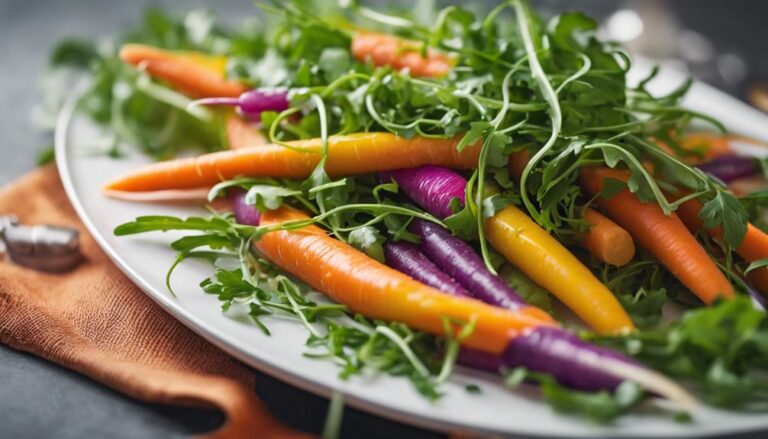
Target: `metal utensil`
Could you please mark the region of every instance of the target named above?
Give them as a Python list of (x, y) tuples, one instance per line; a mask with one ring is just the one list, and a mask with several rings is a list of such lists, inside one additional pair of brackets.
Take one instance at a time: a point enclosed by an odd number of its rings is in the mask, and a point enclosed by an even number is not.
[(81, 260), (79, 245), (79, 233), (76, 229), (46, 225), (37, 225), (31, 226), (21, 225), (14, 216), (1, 216), (0, 221), (0, 241), (4, 246), (0, 251), (4, 251), (13, 262), (19, 265), (47, 272), (60, 272), (67, 271), (75, 267)]

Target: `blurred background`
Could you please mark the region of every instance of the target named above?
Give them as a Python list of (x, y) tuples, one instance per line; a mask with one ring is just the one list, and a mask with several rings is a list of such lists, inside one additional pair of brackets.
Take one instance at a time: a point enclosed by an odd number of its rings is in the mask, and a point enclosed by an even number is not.
[[(581, 10), (599, 19), (603, 36), (624, 43), (630, 52), (659, 60), (691, 73), (695, 77), (768, 112), (768, 0), (531, 0), (542, 15), (549, 16), (565, 10)], [(67, 37), (94, 38), (116, 32), (137, 22), (146, 8), (152, 6), (183, 12), (200, 7), (212, 8), (228, 23), (257, 12), (250, 0), (131, 0), (0, 0), (0, 93), (4, 104), (0, 108), (0, 186), (35, 167), (38, 153), (50, 145), (50, 139), (40, 127), (36, 111), (43, 99), (40, 79), (45, 72), (50, 50), (60, 39)], [(37, 358), (0, 346), (0, 437), (16, 438), (37, 437), (74, 438), (90, 437), (141, 438), (185, 436), (210, 429), (222, 421), (218, 414), (207, 410), (151, 406), (126, 398), (83, 377)], [(258, 375), (256, 391), (277, 416), (293, 426), (312, 432), (319, 432), (328, 402), (265, 376)], [(441, 437), (436, 434), (399, 425), (350, 410), (345, 416), (343, 437)], [(372, 5), (392, 4), (385, 0), (367, 0)], [(476, 1), (460, 3), (491, 4), (495, 1)], [(455, 2), (435, 1), (438, 6)]]

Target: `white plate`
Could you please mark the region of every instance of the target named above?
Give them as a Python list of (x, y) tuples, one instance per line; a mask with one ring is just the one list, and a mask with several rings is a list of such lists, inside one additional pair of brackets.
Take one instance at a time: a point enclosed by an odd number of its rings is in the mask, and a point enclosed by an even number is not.
[[(263, 335), (243, 313), (222, 313), (216, 297), (204, 294), (197, 284), (212, 272), (207, 264), (190, 261), (177, 268), (172, 280), (178, 298), (173, 298), (166, 289), (164, 279), (166, 270), (174, 260), (174, 252), (166, 245), (176, 235), (159, 233), (117, 238), (111, 233), (116, 226), (142, 215), (200, 215), (205, 213), (199, 208), (133, 203), (105, 198), (100, 192), (101, 185), (115, 175), (148, 163), (149, 159), (134, 153), (119, 160), (84, 152), (98, 140), (99, 131), (84, 117), (73, 114), (71, 102), (60, 118), (56, 135), (56, 157), (61, 176), (68, 195), (83, 222), (109, 257), (158, 304), (192, 330), (245, 363), (298, 387), (326, 397), (335, 389), (343, 392), (348, 405), (399, 421), (444, 431), (468, 430), (502, 435), (578, 437), (616, 436), (633, 437), (666, 437), (697, 436), (768, 429), (768, 417), (727, 412), (706, 408), (695, 414), (695, 422), (681, 425), (668, 417), (649, 414), (636, 414), (624, 417), (612, 426), (596, 426), (579, 419), (557, 414), (538, 398), (535, 389), (512, 391), (505, 389), (496, 378), (461, 368), (444, 388), (445, 396), (435, 403), (430, 403), (415, 392), (407, 380), (385, 376), (354, 377), (345, 382), (337, 378), (339, 369), (331, 363), (302, 357), (306, 333), (301, 326), (291, 321), (276, 319), (267, 321), (273, 336)], [(766, 118), (729, 97), (703, 85), (697, 85), (690, 100), (697, 106), (711, 108), (729, 124), (746, 134), (768, 140)], [(480, 384), (482, 394), (468, 394), (463, 387), (469, 383)], [(673, 82), (679, 79), (671, 72)]]

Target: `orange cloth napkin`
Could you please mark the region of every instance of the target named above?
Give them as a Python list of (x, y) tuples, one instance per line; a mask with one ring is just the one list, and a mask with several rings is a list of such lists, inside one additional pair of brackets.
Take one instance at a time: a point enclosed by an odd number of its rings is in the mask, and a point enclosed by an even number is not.
[(0, 191), (0, 214), (15, 214), (22, 223), (60, 225), (79, 228), (84, 262), (69, 274), (48, 274), (17, 266), (0, 255), (0, 342), (19, 350), (29, 352), (79, 372), (132, 397), (149, 402), (182, 405), (199, 405), (217, 407), (228, 419), (218, 430), (204, 436), (210, 438), (306, 438), (311, 436), (287, 428), (274, 419), (253, 393), (255, 375), (245, 366), (192, 332), (162, 310), (124, 276), (99, 248), (80, 222), (65, 195), (55, 168), (49, 166), (33, 171)]

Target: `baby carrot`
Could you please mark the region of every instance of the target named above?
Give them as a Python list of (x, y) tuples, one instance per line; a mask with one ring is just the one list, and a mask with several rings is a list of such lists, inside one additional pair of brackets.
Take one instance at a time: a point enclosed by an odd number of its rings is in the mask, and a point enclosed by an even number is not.
[(510, 205), (486, 221), (485, 227), (487, 239), (496, 250), (525, 273), (535, 282), (550, 291), (579, 316), (592, 328), (600, 333), (619, 333), (634, 329), (633, 323), (614, 295), (572, 254), (554, 238), (517, 207)]
[[(197, 157), (176, 159), (152, 164), (118, 177), (106, 185), (105, 190), (134, 192), (205, 187), (238, 176), (288, 178), (300, 179), (308, 177), (320, 161), (321, 142), (320, 138), (290, 142), (291, 148), (271, 144), (206, 154)], [(325, 169), (332, 176), (356, 175), (431, 164), (460, 169), (468, 169), (476, 166), (480, 144), (470, 145), (460, 152), (455, 148), (460, 138), (436, 139), (418, 137), (407, 139), (388, 133), (376, 132), (329, 137), (328, 154)]]
[[(514, 312), (489, 305), (473, 299), (450, 296), (382, 264), (343, 242), (335, 239), (317, 226), (309, 226), (301, 229), (277, 231), (265, 234), (255, 245), (266, 258), (329, 297), (370, 318), (402, 322), (414, 328), (437, 335), (445, 335), (443, 321), (447, 318), (468, 323), (474, 321), (475, 327), (470, 336), (461, 342), (468, 347), (492, 353), (502, 353), (512, 339), (526, 330), (541, 326), (555, 326), (554, 322), (548, 314), (534, 307), (524, 307)], [(285, 207), (277, 210), (263, 212), (260, 221), (265, 226), (309, 218), (304, 213)]]
[[(635, 256), (635, 246), (632, 237), (626, 230), (595, 210), (586, 208), (582, 217), (591, 227), (583, 234), (581, 245), (595, 258), (611, 265), (622, 266), (629, 262)], [(523, 149), (510, 155), (508, 165), (510, 172), (518, 180), (531, 156), (527, 149)]]
[(238, 115), (232, 113), (226, 117), (225, 127), (226, 137), (228, 142), (229, 148), (233, 150), (266, 144), (266, 138), (250, 123)]
[(354, 35), (351, 46), (351, 51), (354, 57), (363, 62), (369, 61), (376, 66), (391, 66), (398, 70), (407, 68), (411, 75), (425, 77), (438, 77), (446, 75), (456, 62), (444, 53), (430, 49), (423, 56), (421, 43), (390, 35), (367, 32), (359, 32)]
[[(615, 221), (627, 230), (638, 244), (657, 258), (670, 272), (703, 301), (708, 304), (720, 297), (733, 297), (733, 287), (702, 247), (688, 230), (676, 214), (665, 215), (656, 203), (643, 203), (627, 189), (625, 189), (609, 199), (598, 197), (595, 202)], [(591, 195), (598, 195), (603, 189), (604, 179), (609, 178), (620, 180), (627, 180), (627, 172), (606, 168), (590, 167), (582, 169), (580, 180), (582, 188)]]
[(237, 97), (248, 89), (246, 85), (224, 79), (227, 61), (226, 57), (208, 55), (196, 52), (174, 52), (139, 44), (126, 44), (121, 49), (119, 55), (123, 62), (145, 69), (151, 76), (166, 81), (183, 93), (196, 97)]
[(595, 210), (587, 207), (584, 211), (582, 218), (590, 225), (590, 229), (585, 233), (581, 245), (590, 252), (592, 256), (611, 265), (620, 266), (627, 264), (634, 256), (635, 252), (634, 242), (631, 236), (626, 230)]

